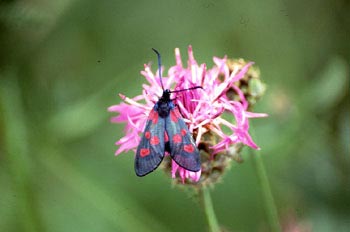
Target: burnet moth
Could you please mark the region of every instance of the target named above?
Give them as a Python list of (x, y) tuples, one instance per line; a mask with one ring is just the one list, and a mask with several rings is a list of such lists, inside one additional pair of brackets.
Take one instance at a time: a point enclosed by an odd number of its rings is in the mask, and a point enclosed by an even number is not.
[(161, 75), (161, 57), (158, 51), (152, 48), (157, 55), (158, 59), (159, 75), (160, 81), (163, 91), (161, 98), (155, 104), (148, 117), (144, 131), (139, 145), (137, 149), (135, 160), (135, 171), (137, 176), (144, 176), (155, 170), (160, 164), (164, 157), (166, 151), (170, 154), (171, 158), (180, 166), (183, 168), (193, 172), (198, 172), (201, 167), (199, 151), (190, 132), (189, 131), (179, 111), (170, 97), (171, 93), (175, 93), (190, 90), (201, 88), (201, 86), (197, 86), (187, 89), (172, 91), (164, 88)]

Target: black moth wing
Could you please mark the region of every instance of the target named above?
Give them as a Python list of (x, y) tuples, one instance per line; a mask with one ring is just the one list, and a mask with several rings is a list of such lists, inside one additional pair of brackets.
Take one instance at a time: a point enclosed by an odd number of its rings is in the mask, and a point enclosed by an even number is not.
[(165, 129), (168, 135), (169, 140), (170, 154), (172, 159), (179, 165), (187, 170), (195, 172), (199, 171), (201, 167), (199, 151), (190, 132), (181, 115), (176, 107), (172, 108), (168, 117), (166, 117), (165, 124)]
[(153, 108), (149, 115), (147, 120), (145, 129), (141, 139), (141, 141), (137, 149), (135, 160), (135, 171), (137, 176), (144, 176), (153, 171), (157, 168), (163, 159), (165, 151), (164, 133), (165, 127), (165, 119), (160, 117), (156, 111)]

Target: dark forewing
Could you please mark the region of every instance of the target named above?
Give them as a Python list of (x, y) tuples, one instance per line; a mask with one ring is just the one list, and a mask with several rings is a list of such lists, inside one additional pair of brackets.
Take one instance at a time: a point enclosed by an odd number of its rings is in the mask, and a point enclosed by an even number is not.
[(200, 161), (199, 151), (194, 141), (192, 136), (187, 127), (182, 117), (177, 108), (172, 108), (169, 115), (165, 120), (165, 128), (169, 138), (170, 150), (170, 154), (172, 158), (177, 164), (186, 169), (195, 172), (199, 171), (201, 166)]
[(158, 167), (162, 160), (164, 156), (164, 152), (165, 147), (164, 138), (165, 122), (164, 118), (159, 117), (158, 113), (153, 109), (152, 109), (146, 123), (146, 126), (140, 143), (137, 149), (135, 160), (135, 171), (137, 176), (142, 176), (146, 175), (154, 170)]

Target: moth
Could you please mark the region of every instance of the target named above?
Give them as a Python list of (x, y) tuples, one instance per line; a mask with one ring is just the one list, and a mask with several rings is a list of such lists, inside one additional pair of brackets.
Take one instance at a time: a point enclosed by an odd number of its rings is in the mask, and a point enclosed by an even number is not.
[(201, 88), (201, 85), (186, 89), (173, 91), (164, 88), (161, 75), (161, 58), (160, 54), (156, 49), (152, 48), (152, 49), (157, 55), (158, 59), (159, 75), (160, 81), (163, 91), (162, 95), (149, 114), (142, 137), (137, 149), (135, 160), (135, 171), (137, 176), (144, 176), (155, 170), (159, 166), (163, 159), (166, 151), (168, 152), (173, 160), (180, 166), (192, 172), (197, 172), (200, 170), (201, 166), (199, 151), (190, 132), (189, 131), (179, 111), (170, 97), (171, 93), (175, 93), (190, 90)]

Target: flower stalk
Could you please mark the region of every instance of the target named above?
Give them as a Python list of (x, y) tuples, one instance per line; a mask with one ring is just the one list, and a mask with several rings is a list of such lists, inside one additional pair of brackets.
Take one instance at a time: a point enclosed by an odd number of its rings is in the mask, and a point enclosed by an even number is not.
[(254, 166), (260, 186), (262, 192), (262, 196), (263, 198), (265, 211), (267, 215), (270, 228), (272, 232), (279, 232), (281, 231), (281, 227), (279, 222), (277, 209), (274, 200), (271, 189), (266, 171), (261, 155), (256, 153), (254, 150), (250, 149), (251, 158), (252, 158)]
[(216, 216), (211, 198), (210, 193), (210, 191), (208, 187), (204, 187), (202, 188), (201, 189), (201, 196), (203, 201), (205, 213), (206, 215), (209, 227), (209, 231), (212, 232), (219, 232), (220, 230), (220, 229)]

